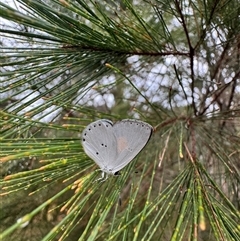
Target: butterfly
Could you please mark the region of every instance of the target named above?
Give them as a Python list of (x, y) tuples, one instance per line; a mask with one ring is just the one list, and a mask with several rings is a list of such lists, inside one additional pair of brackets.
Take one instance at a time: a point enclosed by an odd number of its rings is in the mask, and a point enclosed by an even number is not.
[[(108, 175), (115, 175), (123, 168), (143, 149), (150, 139), (153, 131), (153, 127), (147, 123), (139, 120), (127, 119), (122, 120), (117, 122), (113, 124), (110, 120), (104, 119), (100, 119), (90, 124), (83, 130), (82, 135), (82, 145), (85, 152), (89, 157), (95, 161), (102, 171), (102, 176), (100, 179), (104, 179), (107, 179)], [(106, 178), (104, 177), (106, 173)]]

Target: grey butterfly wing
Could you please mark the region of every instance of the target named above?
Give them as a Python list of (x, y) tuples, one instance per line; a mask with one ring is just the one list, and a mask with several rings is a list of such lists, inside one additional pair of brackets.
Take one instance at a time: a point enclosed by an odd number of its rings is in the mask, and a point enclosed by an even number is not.
[(113, 126), (112, 122), (108, 120), (103, 119), (94, 122), (90, 124), (83, 130), (82, 135), (82, 145), (86, 154), (95, 161), (98, 166), (102, 169), (109, 165), (110, 162), (115, 158), (116, 158), (116, 140), (113, 133)]
[(109, 167), (110, 168), (115, 172), (119, 171), (120, 170), (124, 167), (141, 151), (148, 142), (151, 136), (153, 130), (152, 126), (147, 123), (141, 121), (135, 120), (126, 119), (116, 123), (113, 125), (114, 133), (116, 137), (117, 143), (117, 159), (113, 159)]

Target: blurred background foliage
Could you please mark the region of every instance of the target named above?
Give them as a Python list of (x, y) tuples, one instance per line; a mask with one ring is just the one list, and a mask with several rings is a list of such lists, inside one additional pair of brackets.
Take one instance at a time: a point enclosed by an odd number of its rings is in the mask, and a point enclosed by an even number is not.
[[(240, 5), (238, 0), (198, 1), (121, 0), (117, 1), (53, 0), (30, 0), (8, 1), (0, 0), (1, 39), (0, 72), (0, 115), (1, 209), (0, 220), (1, 240), (145, 240), (240, 240), (240, 95)], [(121, 176), (111, 177), (103, 183), (94, 182), (100, 175), (97, 165), (84, 154), (80, 140), (82, 130), (89, 123), (101, 117), (115, 121), (127, 118), (141, 119), (153, 125), (155, 130), (150, 142), (137, 158), (121, 171)]]

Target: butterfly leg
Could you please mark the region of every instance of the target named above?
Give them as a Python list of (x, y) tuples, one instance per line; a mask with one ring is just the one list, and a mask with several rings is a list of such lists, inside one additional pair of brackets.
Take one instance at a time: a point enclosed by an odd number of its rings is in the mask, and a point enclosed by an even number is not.
[[(103, 181), (107, 180), (108, 176), (108, 174), (107, 174), (104, 172), (102, 170), (102, 174), (101, 177), (95, 180), (94, 182), (101, 180), (100, 182), (105, 182)], [(106, 178), (105, 175), (105, 173), (106, 174)]]
[[(107, 173), (103, 172), (102, 171), (102, 176), (100, 180), (103, 180), (100, 182), (103, 182), (108, 179), (108, 174)], [(106, 175), (106, 177), (104, 179), (105, 173)]]

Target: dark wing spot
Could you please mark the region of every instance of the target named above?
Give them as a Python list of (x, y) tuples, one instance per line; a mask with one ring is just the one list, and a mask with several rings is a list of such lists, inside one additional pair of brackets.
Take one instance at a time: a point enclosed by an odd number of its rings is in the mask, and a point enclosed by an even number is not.
[(96, 156), (97, 155), (100, 153), (96, 152)]
[(83, 138), (83, 141), (85, 141), (85, 138)]
[(96, 127), (96, 124), (94, 124), (94, 127)]
[(101, 123), (99, 123), (99, 126), (101, 126)]

